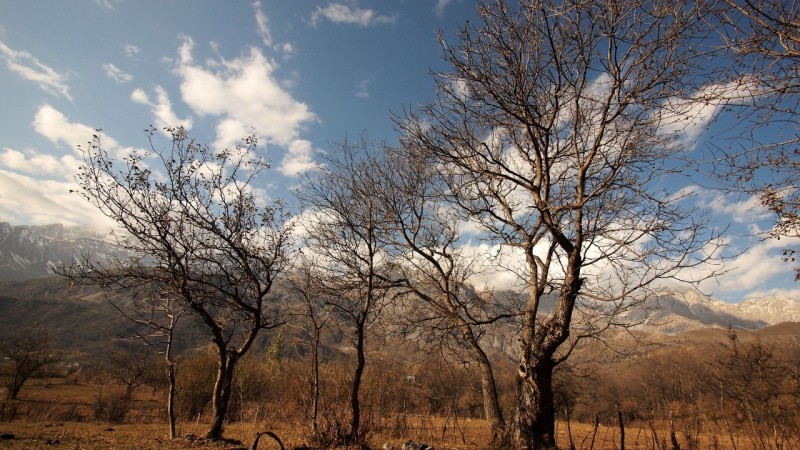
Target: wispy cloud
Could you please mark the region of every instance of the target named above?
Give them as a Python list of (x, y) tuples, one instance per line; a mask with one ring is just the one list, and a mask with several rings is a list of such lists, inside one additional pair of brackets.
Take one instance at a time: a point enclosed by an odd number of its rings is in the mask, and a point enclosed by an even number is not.
[(444, 12), (445, 7), (453, 0), (436, 0), (436, 4), (434, 8), (434, 14), (438, 17), (442, 17)]
[(94, 0), (94, 3), (103, 8), (109, 10), (114, 10), (114, 6), (115, 4), (120, 2), (122, 0)]
[(7, 67), (14, 72), (26, 79), (34, 82), (38, 84), (40, 88), (54, 95), (61, 96), (71, 101), (74, 100), (69, 92), (69, 88), (66, 83), (67, 76), (42, 63), (30, 53), (25, 51), (15, 51), (0, 41), (0, 54), (6, 62)]
[(156, 99), (152, 102), (143, 89), (135, 89), (131, 95), (131, 100), (137, 103), (149, 106), (153, 114), (156, 127), (160, 129), (167, 127), (172, 127), (181, 126), (187, 129), (191, 129), (193, 121), (189, 118), (183, 119), (178, 118), (172, 108), (172, 104), (166, 91), (162, 86), (158, 85), (155, 87)]
[(370, 95), (369, 89), (369, 85), (371, 80), (367, 79), (363, 79), (357, 83), (357, 88), (356, 97), (363, 99), (368, 99)]
[(273, 42), (271, 32), (269, 25), (268, 19), (266, 15), (261, 8), (261, 1), (257, 1), (253, 3), (253, 7), (255, 12), (255, 17), (257, 25), (257, 30), (259, 35), (262, 39), (263, 43), (268, 47), (273, 47)]
[(127, 44), (123, 46), (123, 52), (127, 55), (125, 56), (131, 57), (136, 55), (140, 53), (141, 49), (137, 46), (132, 44)]
[(786, 238), (781, 240), (769, 239), (751, 242), (747, 250), (727, 262), (726, 266), (730, 268), (730, 271), (721, 276), (706, 282), (702, 285), (705, 290), (710, 292), (714, 291), (720, 295), (738, 300), (737, 296), (747, 291), (763, 292), (775, 289), (779, 279), (790, 280), (794, 277), (794, 264), (782, 261), (781, 257), (782, 251), (786, 248), (796, 248), (800, 243), (800, 238)]
[(288, 57), (294, 54), (296, 49), (291, 43), (284, 42), (282, 43), (275, 43), (273, 39), (272, 33), (268, 18), (262, 9), (260, 1), (255, 1), (252, 6), (253, 6), (257, 28), (257, 32), (261, 38), (265, 46), (283, 54), (284, 57)]
[(132, 81), (134, 77), (130, 74), (123, 71), (117, 67), (112, 63), (103, 63), (102, 67), (107, 77), (111, 79), (120, 84), (125, 83)]
[(395, 16), (389, 16), (380, 14), (370, 9), (363, 9), (356, 6), (352, 7), (348, 5), (339, 3), (330, 3), (324, 7), (319, 7), (312, 13), (311, 20), (312, 25), (316, 26), (320, 20), (325, 19), (335, 23), (344, 24), (352, 24), (364, 27), (380, 24), (389, 23), (393, 23), (397, 20)]

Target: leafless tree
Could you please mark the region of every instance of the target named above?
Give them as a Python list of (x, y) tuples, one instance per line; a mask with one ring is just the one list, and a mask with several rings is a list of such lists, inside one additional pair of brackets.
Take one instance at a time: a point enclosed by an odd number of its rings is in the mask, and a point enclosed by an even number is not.
[(24, 334), (0, 342), (0, 356), (4, 357), (10, 365), (9, 379), (7, 385), (7, 399), (11, 400), (16, 399), (24, 383), (32, 377), (40, 373), (43, 368), (61, 360), (60, 355), (51, 348), (51, 340), (49, 335), (42, 331), (32, 330)]
[(774, 347), (761, 341), (759, 336), (749, 342), (742, 340), (733, 329), (729, 329), (728, 340), (711, 362), (712, 378), (719, 387), (721, 397), (730, 402), (743, 419), (742, 428), (748, 429), (748, 434), (754, 448), (789, 448), (791, 442), (797, 440), (793, 436), (794, 432), (793, 417), (796, 412), (797, 400), (792, 390), (796, 385), (792, 379), (792, 369), (796, 366), (795, 361), (782, 359), (776, 355)]
[(288, 281), (291, 291), (299, 295), (300, 299), (297, 305), (297, 311), (292, 313), (296, 318), (289, 323), (290, 326), (298, 326), (308, 335), (306, 344), (310, 346), (311, 362), (311, 393), (310, 418), (312, 426), (312, 432), (315, 437), (318, 433), (320, 397), (321, 393), (320, 384), (320, 355), (323, 333), (329, 325), (331, 318), (331, 306), (336, 301), (330, 297), (336, 293), (326, 288), (322, 282), (323, 278), (314, 262), (308, 258), (303, 258), (294, 270)]
[[(444, 57), (453, 69), (436, 75), (438, 99), (397, 119), (403, 145), (418, 150), (445, 175), (451, 203), (482, 226), (485, 236), (520, 258), (522, 268), (516, 271), (527, 288), (527, 300), (517, 312), (522, 316), (517, 381), (517, 408), (510, 428), (515, 448), (554, 448), (553, 368), (566, 359), (580, 338), (597, 336), (602, 323), (576, 328), (574, 321), (600, 312), (607, 323), (645, 298), (659, 280), (679, 277), (716, 255), (715, 239), (702, 212), (682, 207), (684, 196), (668, 192), (665, 180), (672, 172), (670, 158), (682, 152), (680, 132), (682, 111), (676, 107), (699, 68), (691, 44), (706, 26), (691, 3), (661, 1), (524, 0), (512, 7), (503, 0), (479, 5), (480, 24), (465, 24), (454, 46), (442, 39)], [(543, 304), (548, 297), (556, 301), (552, 310)]]
[(113, 380), (121, 384), (125, 387), (126, 394), (129, 398), (136, 389), (144, 385), (150, 384), (156, 381), (158, 376), (154, 359), (155, 355), (143, 346), (138, 346), (127, 348), (118, 348), (106, 357), (105, 366), (103, 371)]
[[(725, 189), (756, 196), (774, 216), (774, 227), (769, 233), (772, 238), (800, 237), (800, 144), (798, 109), (800, 102), (800, 5), (796, 0), (727, 0), (719, 2), (710, 2), (708, 17), (716, 20), (713, 24), (721, 37), (722, 44), (715, 52), (717, 71), (723, 75), (711, 78), (710, 82), (729, 89), (716, 89), (717, 101), (721, 106), (720, 119), (732, 124), (716, 131), (709, 145), (714, 163), (712, 172)], [(787, 248), (784, 255), (785, 261), (795, 261), (796, 248)], [(800, 268), (796, 268), (796, 279), (800, 279)]]
[(209, 333), (217, 359), (217, 371), (212, 398), (212, 418), (206, 437), (220, 440), (230, 398), (235, 366), (251, 347), (259, 332), (279, 324), (279, 318), (270, 298), (271, 288), (287, 264), (290, 229), (285, 222), (286, 216), (280, 203), (265, 204), (255, 184), (269, 164), (256, 154), (257, 142), (252, 134), (234, 149), (213, 150), (192, 140), (183, 128), (166, 129), (171, 136), (171, 144), (159, 151), (155, 142), (156, 130), (149, 130), (150, 150), (132, 152), (118, 159), (103, 150), (99, 132), (88, 147), (83, 149), (84, 163), (77, 177), (80, 194), (118, 225), (117, 242), (130, 256), (97, 262), (88, 255), (63, 271), (76, 282), (96, 284), (111, 290), (125, 290), (134, 298), (147, 299), (153, 306), (138, 312), (134, 318), (147, 322), (147, 315), (166, 313), (171, 331), (182, 309)]
[(461, 251), (461, 234), (458, 228), (461, 217), (445, 202), (444, 185), (436, 167), (427, 164), (424, 158), (417, 157), (413, 149), (387, 149), (384, 154), (381, 196), (393, 233), (389, 234), (390, 245), (387, 249), (397, 266), (393, 276), (400, 286), (398, 291), (408, 293), (409, 302), (399, 302), (402, 309), (397, 318), (406, 318), (415, 334), (428, 334), (435, 345), (443, 345), (454, 339), (459, 347), (465, 347), (480, 370), (485, 417), (491, 424), (494, 440), (503, 437), (506, 425), (499, 402), (497, 388), (491, 362), (481, 340), (487, 327), (510, 316), (502, 306), (495, 303), (492, 295), (478, 295), (469, 279), (478, 273), (473, 260)]
[[(175, 337), (179, 320), (187, 311), (189, 305), (181, 301), (156, 283), (146, 284), (128, 290), (121, 286), (116, 286), (131, 295), (123, 300), (118, 296), (107, 296), (107, 301), (135, 326), (129, 330), (132, 339), (140, 340), (145, 344), (163, 353), (166, 366), (167, 384), (168, 385), (166, 407), (170, 439), (175, 439), (177, 435), (175, 404), (177, 386), (176, 381)], [(61, 274), (71, 277), (78, 283), (95, 282), (93, 278), (84, 278), (81, 271), (73, 267), (57, 269)], [(84, 255), (84, 259), (91, 260), (91, 255)], [(133, 375), (129, 372), (126, 376)], [(134, 369), (135, 365), (129, 368)]]
[(352, 443), (362, 439), (360, 389), (366, 364), (365, 347), (371, 325), (379, 315), (391, 286), (388, 281), (391, 264), (385, 257), (386, 214), (376, 190), (380, 188), (379, 172), (374, 170), (377, 166), (376, 156), (364, 139), (353, 144), (346, 140), (339, 145), (323, 167), (309, 174), (298, 194), (305, 208), (304, 213), (307, 235), (306, 247), (318, 262), (320, 288), (332, 293), (330, 306), (337, 322), (350, 337), (356, 353), (356, 365), (353, 373), (350, 404), (351, 421), (346, 440)]

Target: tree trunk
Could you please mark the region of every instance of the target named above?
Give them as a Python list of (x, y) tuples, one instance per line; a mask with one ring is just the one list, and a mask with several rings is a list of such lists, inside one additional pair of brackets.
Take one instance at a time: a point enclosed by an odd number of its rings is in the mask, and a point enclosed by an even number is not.
[(549, 358), (531, 359), (520, 364), (517, 380), (517, 410), (514, 423), (513, 437), (515, 444), (515, 448), (528, 450), (539, 449), (555, 449), (555, 419), (554, 398), (552, 388), (553, 362)]
[(496, 384), (490, 360), (477, 341), (472, 335), (466, 334), (465, 338), (472, 348), (473, 353), (480, 368), (482, 385), (482, 389), (484, 412), (486, 420), (490, 423), (492, 434), (492, 442), (497, 443), (502, 442), (505, 437), (506, 426), (499, 403)]
[(7, 400), (15, 400), (19, 393), (23, 384), (26, 380), (26, 378), (22, 377), (18, 373), (14, 375), (12, 382), (8, 385)]
[(364, 343), (365, 325), (361, 319), (357, 325), (357, 340), (356, 344), (357, 358), (357, 363), (354, 374), (351, 395), (351, 410), (352, 414), (350, 432), (348, 439), (351, 443), (356, 442), (360, 434), (360, 407), (359, 392), (366, 361), (365, 362)]
[(314, 436), (316, 436), (318, 432), (318, 412), (319, 408), (320, 386), (319, 357), (319, 349), (321, 337), (319, 328), (316, 328), (314, 338), (312, 360), (313, 379), (312, 382), (312, 431)]
[(176, 383), (175, 362), (172, 356), (173, 333), (177, 318), (172, 316), (166, 342), (165, 359), (167, 364), (168, 386), (167, 411), (168, 416), (169, 432), (170, 439), (174, 439), (177, 437), (175, 407)]
[(176, 387), (175, 365), (173, 360), (172, 362), (171, 357), (168, 363), (168, 381), (169, 385), (168, 389), (167, 408), (169, 427), (169, 433), (170, 439), (174, 439), (177, 437), (175, 407)]
[(479, 361), (481, 373), (483, 401), (484, 405), (484, 412), (486, 419), (490, 424), (493, 442), (501, 442), (504, 437), (506, 425), (502, 413), (499, 403), (496, 385), (492, 369), (487, 361)]
[(212, 397), (212, 419), (210, 428), (204, 437), (213, 440), (221, 440), (224, 429), (224, 423), (228, 407), (232, 389), (232, 383), (235, 365), (237, 360), (234, 355), (220, 349), (219, 353), (218, 370)]

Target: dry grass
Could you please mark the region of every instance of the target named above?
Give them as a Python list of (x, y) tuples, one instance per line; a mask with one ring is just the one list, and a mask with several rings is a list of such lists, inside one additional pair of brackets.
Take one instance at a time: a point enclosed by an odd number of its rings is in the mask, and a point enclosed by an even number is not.
[[(179, 430), (181, 438), (174, 440), (168, 440), (166, 425), (162, 424), (108, 424), (93, 422), (64, 422), (52, 423), (15, 421), (0, 423), (0, 434), (11, 433), (15, 438), (0, 440), (0, 448), (7, 449), (132, 449), (173, 449), (196, 448), (223, 449), (237, 447), (232, 443), (219, 442), (211, 443), (190, 438), (202, 434), (205, 430), (205, 423), (181, 423)], [(483, 420), (472, 420), (465, 425), (463, 441), (460, 433), (455, 434), (448, 432), (443, 436), (425, 438), (413, 430), (408, 438), (431, 444), (440, 450), (467, 450), (489, 448), (489, 425)], [(280, 436), (288, 448), (307, 443), (305, 431), (292, 428), (289, 424), (261, 423), (238, 423), (228, 425), (225, 432), (227, 438), (240, 441), (244, 447), (250, 448), (257, 432), (271, 430)], [(619, 436), (617, 428), (600, 426), (595, 435), (592, 424), (572, 424), (573, 443), (578, 448), (589, 448), (594, 434), (593, 448), (599, 450), (619, 449)], [(626, 429), (626, 449), (647, 449), (654, 448), (651, 431), (643, 427)], [(393, 438), (376, 432), (368, 437), (371, 448), (380, 448), (386, 442), (400, 446), (406, 439)], [(564, 423), (559, 423), (558, 441), (562, 448), (569, 448), (569, 440)], [(733, 448), (721, 441), (715, 447), (707, 436), (698, 448)], [(270, 439), (262, 438), (259, 449), (278, 449), (277, 444)], [(686, 448), (686, 441), (679, 436), (680, 448)], [(667, 438), (668, 433), (662, 428), (659, 439)], [(442, 425), (443, 420), (439, 418), (431, 421), (435, 425)]]
[[(202, 419), (196, 422), (180, 421), (178, 432), (180, 439), (169, 440), (160, 394), (145, 390), (137, 393), (132, 410), (122, 425), (95, 421), (92, 409), (99, 391), (98, 386), (57, 379), (36, 379), (25, 385), (18, 402), (4, 403), (5, 416), (0, 415), (0, 434), (7, 438), (0, 440), (0, 448), (19, 449), (171, 449), (194, 448), (223, 449), (237, 447), (232, 442), (211, 443), (185, 437), (202, 435), (206, 430), (206, 422)], [(369, 446), (380, 449), (385, 442), (398, 446), (407, 440), (429, 443), (439, 450), (458, 449), (481, 449), (489, 447), (491, 436), (487, 421), (451, 417), (403, 416), (378, 421), (372, 426), (383, 431), (368, 433)], [(309, 443), (310, 430), (276, 419), (240, 422), (228, 425), (225, 432), (227, 438), (241, 442), (244, 447), (250, 448), (257, 432), (275, 431), (289, 448)], [(618, 426), (595, 426), (585, 423), (571, 423), (571, 438), (575, 448), (614, 449), (621, 448)], [(672, 448), (669, 423), (651, 424), (632, 423), (626, 426), (625, 447), (633, 449)], [(718, 449), (733, 448), (732, 439), (742, 448), (747, 447), (747, 436), (732, 436), (727, 428), (706, 425), (695, 448)], [(570, 437), (566, 423), (557, 423), (557, 441), (562, 448), (570, 448)], [(676, 421), (676, 438), (681, 448), (691, 448)], [(278, 449), (277, 444), (270, 439), (262, 438), (259, 449)], [(8, 417), (8, 410), (15, 409), (14, 417)]]

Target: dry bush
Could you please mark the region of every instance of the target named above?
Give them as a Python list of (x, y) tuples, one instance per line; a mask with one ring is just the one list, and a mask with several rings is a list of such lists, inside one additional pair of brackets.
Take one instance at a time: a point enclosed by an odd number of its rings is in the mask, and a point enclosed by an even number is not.
[(177, 392), (177, 409), (179, 416), (188, 419), (198, 419), (204, 412), (211, 401), (216, 369), (216, 361), (210, 350), (190, 357), (180, 359), (177, 366), (176, 378)]
[(759, 337), (750, 341), (742, 341), (736, 333), (731, 330), (726, 344), (721, 348), (720, 355), (712, 363), (713, 380), (718, 384), (721, 408), (727, 409), (730, 422), (737, 428), (746, 429), (750, 437), (750, 443), (756, 448), (787, 448), (800, 442), (797, 432), (799, 422), (798, 411), (798, 372), (796, 361), (778, 356), (774, 347), (763, 342)]
[(123, 423), (131, 410), (133, 402), (130, 394), (126, 389), (114, 386), (105, 386), (101, 385), (93, 405), (93, 415), (95, 420), (113, 423)]

